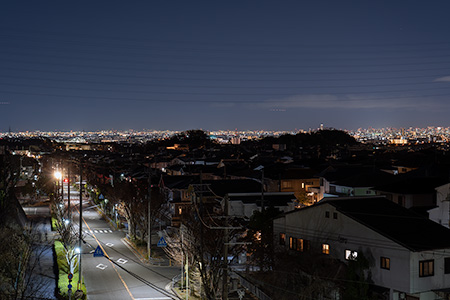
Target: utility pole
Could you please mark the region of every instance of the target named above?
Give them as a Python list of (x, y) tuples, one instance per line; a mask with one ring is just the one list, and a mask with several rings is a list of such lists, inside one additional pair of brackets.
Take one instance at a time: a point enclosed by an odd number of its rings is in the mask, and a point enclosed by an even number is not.
[(82, 163), (80, 158), (79, 169), (80, 173), (79, 177), (79, 190), (80, 188), (79, 195), (79, 239), (78, 244), (80, 252), (79, 255), (79, 264), (78, 268), (79, 272), (79, 279), (77, 289), (81, 291), (81, 287), (82, 279), (81, 281), (82, 276), (81, 269), (82, 266), (81, 261), (81, 256), (82, 250), (81, 252), (82, 246), (82, 213), (83, 209), (82, 202), (82, 194), (83, 190), (82, 179)]
[(222, 294), (222, 298), (223, 300), (227, 300), (228, 298), (228, 243), (229, 237), (228, 220), (227, 215), (228, 217), (228, 195), (225, 195), (224, 200), (225, 201), (224, 206), (225, 223), (224, 236), (224, 252), (223, 265)]
[(69, 164), (67, 168), (68, 172), (67, 186), (68, 188), (68, 218), (71, 223), (72, 219), (71, 221), (72, 218), (70, 204), (70, 166)]
[[(61, 162), (61, 201), (64, 206), (64, 209), (65, 209), (64, 198), (63, 187), (64, 187), (63, 180), (64, 182), (64, 177), (63, 172), (64, 174), (63, 165)], [(64, 210), (63, 211), (63, 217), (64, 215)]]
[(151, 258), (151, 165), (149, 162), (148, 179), (148, 243), (147, 245), (148, 257), (149, 262)]
[(262, 211), (263, 213), (265, 209), (264, 198), (264, 166), (261, 170), (262, 174), (261, 187), (261, 201)]

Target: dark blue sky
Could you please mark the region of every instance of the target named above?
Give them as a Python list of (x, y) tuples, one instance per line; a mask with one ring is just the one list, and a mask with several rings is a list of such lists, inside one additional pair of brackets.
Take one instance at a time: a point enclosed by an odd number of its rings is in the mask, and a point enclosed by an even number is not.
[(446, 1), (157, 1), (3, 1), (0, 6), (0, 131), (37, 130), (161, 129), (182, 130), (197, 128), (209, 129), (252, 129), (285, 130), (317, 128), (321, 122), (330, 127), (350, 129), (361, 127), (397, 127), (450, 126), (450, 2)]

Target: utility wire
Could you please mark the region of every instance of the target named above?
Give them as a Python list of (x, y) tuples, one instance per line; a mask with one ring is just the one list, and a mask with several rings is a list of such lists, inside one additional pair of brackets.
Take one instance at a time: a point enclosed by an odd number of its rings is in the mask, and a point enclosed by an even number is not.
[[(34, 65), (55, 66), (59, 66), (79, 68), (88, 68), (102, 70), (121, 70), (145, 72), (158, 72), (167, 73), (172, 72), (176, 73), (199, 74), (213, 74), (217, 75), (230, 74), (246, 74), (261, 75), (261, 71), (221, 71), (201, 70), (171, 69), (166, 68), (162, 69), (142, 68), (137, 68), (105, 66), (100, 66), (86, 65), (63, 63), (42, 62), (7, 59), (3, 60), (7, 62), (24, 63), (28, 65), (32, 64)], [(359, 71), (353, 70), (317, 71), (311, 71), (305, 70), (296, 72), (292, 71), (278, 72), (274, 71), (270, 71), (268, 75), (300, 75), (323, 74), (374, 74), (387, 73), (410, 72), (438, 71), (445, 70), (450, 71), (450, 67), (446, 66), (444, 67), (427, 68), (417, 69), (406, 69), (384, 70)]]
[(143, 79), (148, 79), (163, 80), (168, 79), (173, 80), (196, 81), (207, 81), (230, 82), (301, 82), (318, 81), (322, 82), (327, 81), (356, 81), (363, 80), (367, 81), (380, 80), (403, 79), (420, 78), (436, 78), (449, 76), (450, 72), (450, 67), (449, 72), (437, 74), (398, 76), (386, 76), (380, 77), (362, 78), (361, 76), (352, 78), (312, 79), (286, 79), (274, 78), (268, 79), (242, 78), (238, 79), (234, 78), (221, 78), (201, 77), (194, 78), (190, 76), (186, 77), (177, 77), (159, 76), (129, 75), (105, 73), (72, 72), (70, 71), (53, 71), (45, 69), (20, 68), (18, 67), (3, 67), (2, 70), (6, 70), (14, 72), (18, 71), (33, 72), (70, 75), (79, 75), (84, 77), (89, 76), (122, 78)]
[[(226, 63), (177, 62), (172, 60), (164, 62), (155, 59), (149, 60), (148, 57), (153, 55), (149, 53), (146, 54), (147, 59), (130, 60), (128, 57), (124, 59), (125, 55), (121, 55), (116, 58), (107, 59), (103, 57), (87, 57), (79, 56), (80, 52), (69, 53), (64, 50), (65, 55), (55, 54), (51, 55), (38, 52), (23, 52), (23, 47), (12, 47), (6, 44), (3, 50), (6, 46), (13, 49), (18, 49), (18, 51), (10, 51), (0, 50), (0, 54), (19, 56), (59, 59), (88, 61), (116, 63), (128, 63), (141, 64), (146, 63), (154, 65), (159, 65), (168, 66), (166, 65), (205, 67), (230, 67), (247, 68), (251, 67), (258, 68), (306, 68), (329, 67), (370, 67), (393, 66), (439, 64), (450, 63), (447, 61), (433, 61), (429, 62), (423, 61), (403, 62), (397, 62), (401, 58), (402, 60), (409, 59), (423, 59), (450, 58), (450, 55), (433, 55), (429, 57), (419, 56), (403, 57), (388, 57), (360, 58), (356, 57), (350, 58), (332, 58), (327, 59), (319, 58), (305, 58), (308, 62), (317, 61), (327, 64), (325, 65), (300, 65), (290, 64), (286, 65), (274, 64), (275, 65), (262, 64), (252, 65), (240, 63), (236, 64)], [(394, 63), (351, 64), (360, 61), (378, 61), (376, 60), (387, 60), (391, 59), (397, 61)], [(333, 65), (328, 61), (349, 61), (350, 63), (338, 65)], [(83, 53), (98, 55), (98, 52), (89, 52), (83, 51)], [(50, 49), (54, 51), (54, 47), (47, 47)]]
[[(169, 91), (171, 92), (163, 91), (153, 91), (151, 90), (147, 91), (125, 90), (112, 89), (86, 88), (72, 87), (50, 86), (28, 84), (12, 83), (4, 83), (0, 82), (0, 86), (32, 87), (52, 89), (67, 90), (85, 91), (112, 92), (116, 93), (116, 92), (136, 94), (157, 95), (203, 95), (212, 96), (216, 95), (235, 96), (291, 96), (296, 94), (295, 92), (285, 93), (286, 92), (272, 93), (237, 93), (225, 92), (221, 93), (217, 92), (213, 93), (209, 92), (187, 92), (181, 91), (177, 92)], [(401, 93), (421, 91), (425, 91), (448, 90), (450, 89), (450, 85), (446, 87), (425, 88), (396, 90), (391, 90), (355, 92), (329, 92), (330, 94), (337, 95), (350, 95), (364, 94), (397, 93)], [(297, 88), (301, 90), (305, 88)]]
[(305, 89), (322, 88), (320, 89), (329, 88), (357, 88), (374, 87), (397, 86), (422, 85), (435, 85), (442, 82), (435, 81), (398, 83), (369, 84), (359, 85), (329, 85), (303, 86), (295, 85), (297, 86), (269, 86), (265, 85), (261, 86), (252, 86), (244, 85), (246, 86), (214, 85), (199, 85), (161, 84), (148, 83), (122, 82), (117, 82), (81, 80), (54, 78), (30, 77), (26, 76), (4, 75), (0, 75), (0, 78), (11, 79), (20, 79), (44, 81), (76, 83), (96, 84), (105, 85), (114, 85), (148, 87), (159, 87), (182, 88), (196, 88), (219, 89), (229, 88), (236, 89), (299, 89), (297, 88)]
[[(437, 97), (446, 97), (450, 96), (450, 93), (446, 93), (422, 95), (399, 96), (395, 96), (372, 98), (367, 98), (361, 99), (357, 98), (351, 99), (316, 99), (312, 100), (290, 99), (272, 100), (268, 101), (264, 100), (222, 100), (208, 99), (204, 100), (198, 99), (166, 99), (144, 98), (122, 97), (96, 96), (83, 96), (68, 94), (59, 94), (37, 93), (0, 90), (0, 93), (20, 95), (66, 98), (73, 98), (81, 100), (96, 100), (119, 101), (128, 101), (151, 102), (163, 102), (186, 103), (184, 104), (193, 103), (226, 103), (247, 104), (251, 103), (276, 105), (281, 103), (283, 105), (289, 103), (305, 104), (334, 102), (338, 103), (355, 102), (363, 102), (379, 100), (392, 100), (416, 98)], [(293, 98), (294, 97), (308, 96), (312, 94), (300, 95), (292, 93)], [(318, 94), (319, 95), (330, 95), (330, 93)], [(352, 92), (347, 94), (351, 96)]]

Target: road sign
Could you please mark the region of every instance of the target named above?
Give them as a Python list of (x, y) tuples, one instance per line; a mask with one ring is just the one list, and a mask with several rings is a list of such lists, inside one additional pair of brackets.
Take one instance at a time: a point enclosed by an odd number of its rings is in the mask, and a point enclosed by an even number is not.
[(97, 246), (97, 247), (94, 252), (93, 255), (95, 257), (104, 257), (104, 253), (102, 249), (101, 250), (100, 246)]
[(69, 291), (71, 288), (72, 290), (72, 285), (70, 283), (68, 286)]
[(161, 237), (157, 244), (158, 247), (166, 247), (167, 245), (166, 241), (165, 241), (164, 237)]
[(72, 280), (73, 276), (73, 274), (72, 273), (68, 273), (68, 279), (71, 280)]

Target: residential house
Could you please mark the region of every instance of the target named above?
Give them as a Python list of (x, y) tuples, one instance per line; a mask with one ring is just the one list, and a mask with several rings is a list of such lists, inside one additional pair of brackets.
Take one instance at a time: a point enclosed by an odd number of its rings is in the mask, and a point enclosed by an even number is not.
[(294, 194), (295, 193), (280, 192), (275, 193), (264, 193), (264, 196), (260, 193), (230, 193), (226, 195), (228, 202), (228, 216), (243, 217), (249, 218), (253, 215), (254, 211), (262, 211), (262, 201), (264, 201), (264, 207), (273, 207), (278, 209), (282, 212), (293, 211), (299, 204)]
[(349, 197), (326, 199), (314, 205), (287, 213), (273, 220), (274, 232), (277, 246), (276, 251), (289, 251), (300, 254), (306, 251), (315, 252), (343, 262), (354, 260), (363, 255), (369, 260), (370, 265), (367, 271), (371, 273), (371, 279), (374, 285), (386, 289), (389, 293), (389, 299), (447, 299), (450, 295), (450, 230), (416, 213), (382, 197)]

